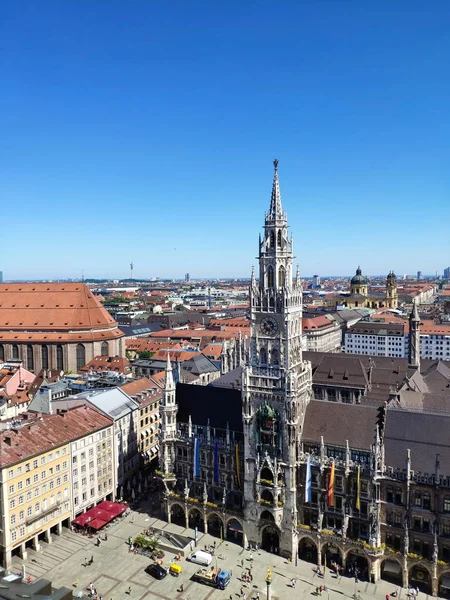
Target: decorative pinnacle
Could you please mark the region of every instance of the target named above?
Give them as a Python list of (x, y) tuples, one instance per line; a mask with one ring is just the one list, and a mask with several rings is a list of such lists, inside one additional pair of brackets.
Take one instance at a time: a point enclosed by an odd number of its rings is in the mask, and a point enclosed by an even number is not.
[(278, 159), (273, 160), (274, 170), (274, 174), (270, 206), (269, 215), (270, 219), (275, 219), (283, 216), (281, 201), (281, 197), (278, 178)]

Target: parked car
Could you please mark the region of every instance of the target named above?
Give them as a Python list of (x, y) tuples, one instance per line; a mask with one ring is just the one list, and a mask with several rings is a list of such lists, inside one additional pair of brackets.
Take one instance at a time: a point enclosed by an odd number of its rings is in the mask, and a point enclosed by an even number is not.
[(194, 563), (204, 566), (209, 566), (211, 563), (213, 559), (212, 555), (209, 553), (205, 552), (201, 550), (197, 550), (197, 551), (193, 553), (189, 556), (189, 560)]
[(167, 576), (167, 570), (160, 565), (156, 563), (152, 564), (148, 565), (145, 570), (146, 573), (153, 576), (155, 578), (160, 580)]

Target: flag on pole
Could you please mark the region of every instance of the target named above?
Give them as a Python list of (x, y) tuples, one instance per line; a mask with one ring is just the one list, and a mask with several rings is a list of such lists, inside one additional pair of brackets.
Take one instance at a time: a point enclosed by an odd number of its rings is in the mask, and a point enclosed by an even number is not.
[(307, 503), (311, 502), (311, 489), (312, 483), (311, 466), (310, 457), (309, 455), (307, 460), (306, 475), (305, 496), (305, 502)]
[(193, 464), (194, 470), (194, 477), (199, 477), (200, 475), (200, 446), (198, 437), (195, 437), (194, 440), (194, 466)]
[(334, 506), (334, 495), (335, 473), (335, 465), (334, 460), (331, 466), (331, 468), (329, 477), (328, 492), (328, 506)]
[(218, 440), (214, 441), (214, 481), (215, 485), (220, 483), (219, 468), (219, 451)]
[(238, 486), (241, 487), (240, 473), (239, 466), (239, 448), (237, 443), (235, 446), (235, 459), (236, 475)]
[(355, 506), (357, 510), (360, 510), (360, 499), (361, 487), (360, 470), (360, 466), (358, 466), (357, 477), (357, 489), (356, 500), (356, 504)]

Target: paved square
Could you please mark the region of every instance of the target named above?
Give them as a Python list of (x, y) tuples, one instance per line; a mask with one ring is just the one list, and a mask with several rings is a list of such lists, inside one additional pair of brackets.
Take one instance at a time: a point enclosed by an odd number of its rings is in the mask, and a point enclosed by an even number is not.
[[(183, 572), (179, 577), (168, 576), (162, 580), (156, 580), (145, 573), (145, 568), (150, 562), (148, 558), (129, 552), (127, 541), (130, 536), (135, 537), (144, 529), (153, 526), (194, 538), (194, 531), (161, 521), (145, 512), (150, 507), (143, 503), (139, 509), (107, 529), (108, 539), (96, 547), (96, 538), (91, 539), (65, 530), (61, 537), (54, 536), (51, 544), (42, 543), (42, 551), (36, 552), (30, 549), (27, 561), (14, 557), (13, 568), (18, 571), (24, 564), (27, 573), (34, 577), (48, 577), (52, 582), (54, 587), (69, 586), (76, 592), (87, 588), (92, 582), (104, 600), (226, 600), (255, 599), (259, 590), (261, 600), (266, 600), (266, 576), (268, 567), (272, 567), (273, 573), (270, 595), (271, 600), (316, 599), (316, 589), (322, 584), (327, 588), (322, 594), (324, 600), (343, 600), (358, 595), (363, 600), (384, 600), (386, 595), (394, 591), (396, 586), (382, 580), (373, 585), (362, 581), (356, 585), (353, 579), (345, 577), (334, 578), (328, 570), (324, 579), (318, 578), (313, 564), (301, 561), (296, 565), (280, 557), (263, 551), (253, 552), (253, 585), (245, 587), (241, 579), (242, 573), (250, 568), (249, 552), (237, 545), (227, 541), (221, 542), (209, 535), (199, 534), (198, 547), (215, 542), (219, 544), (214, 564), (232, 572), (232, 580), (224, 592), (195, 582), (190, 579), (199, 566), (182, 559)], [(166, 567), (172, 562), (175, 554), (166, 553), (163, 563)], [(402, 589), (396, 600), (407, 600), (406, 590)], [(85, 561), (91, 557), (95, 559), (91, 565), (85, 566)], [(426, 600), (426, 595), (420, 592), (418, 600)], [(295, 590), (291, 583), (291, 578), (296, 578)]]

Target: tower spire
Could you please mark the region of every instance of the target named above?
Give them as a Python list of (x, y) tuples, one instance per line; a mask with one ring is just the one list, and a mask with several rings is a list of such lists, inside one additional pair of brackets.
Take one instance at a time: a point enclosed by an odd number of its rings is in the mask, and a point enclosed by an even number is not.
[(272, 219), (276, 219), (282, 217), (283, 215), (280, 190), (278, 176), (278, 159), (273, 160), (274, 170), (274, 175), (272, 189), (270, 208), (269, 213), (269, 217)]
[(409, 322), (409, 354), (408, 352), (409, 365), (414, 367), (420, 370), (420, 318), (418, 313), (417, 302), (413, 300), (413, 307), (410, 315)]
[(173, 372), (171, 363), (170, 358), (170, 354), (168, 351), (167, 355), (166, 370), (165, 368), (166, 373), (165, 380), (165, 387), (164, 389), (168, 391), (174, 389), (175, 387), (173, 376)]

